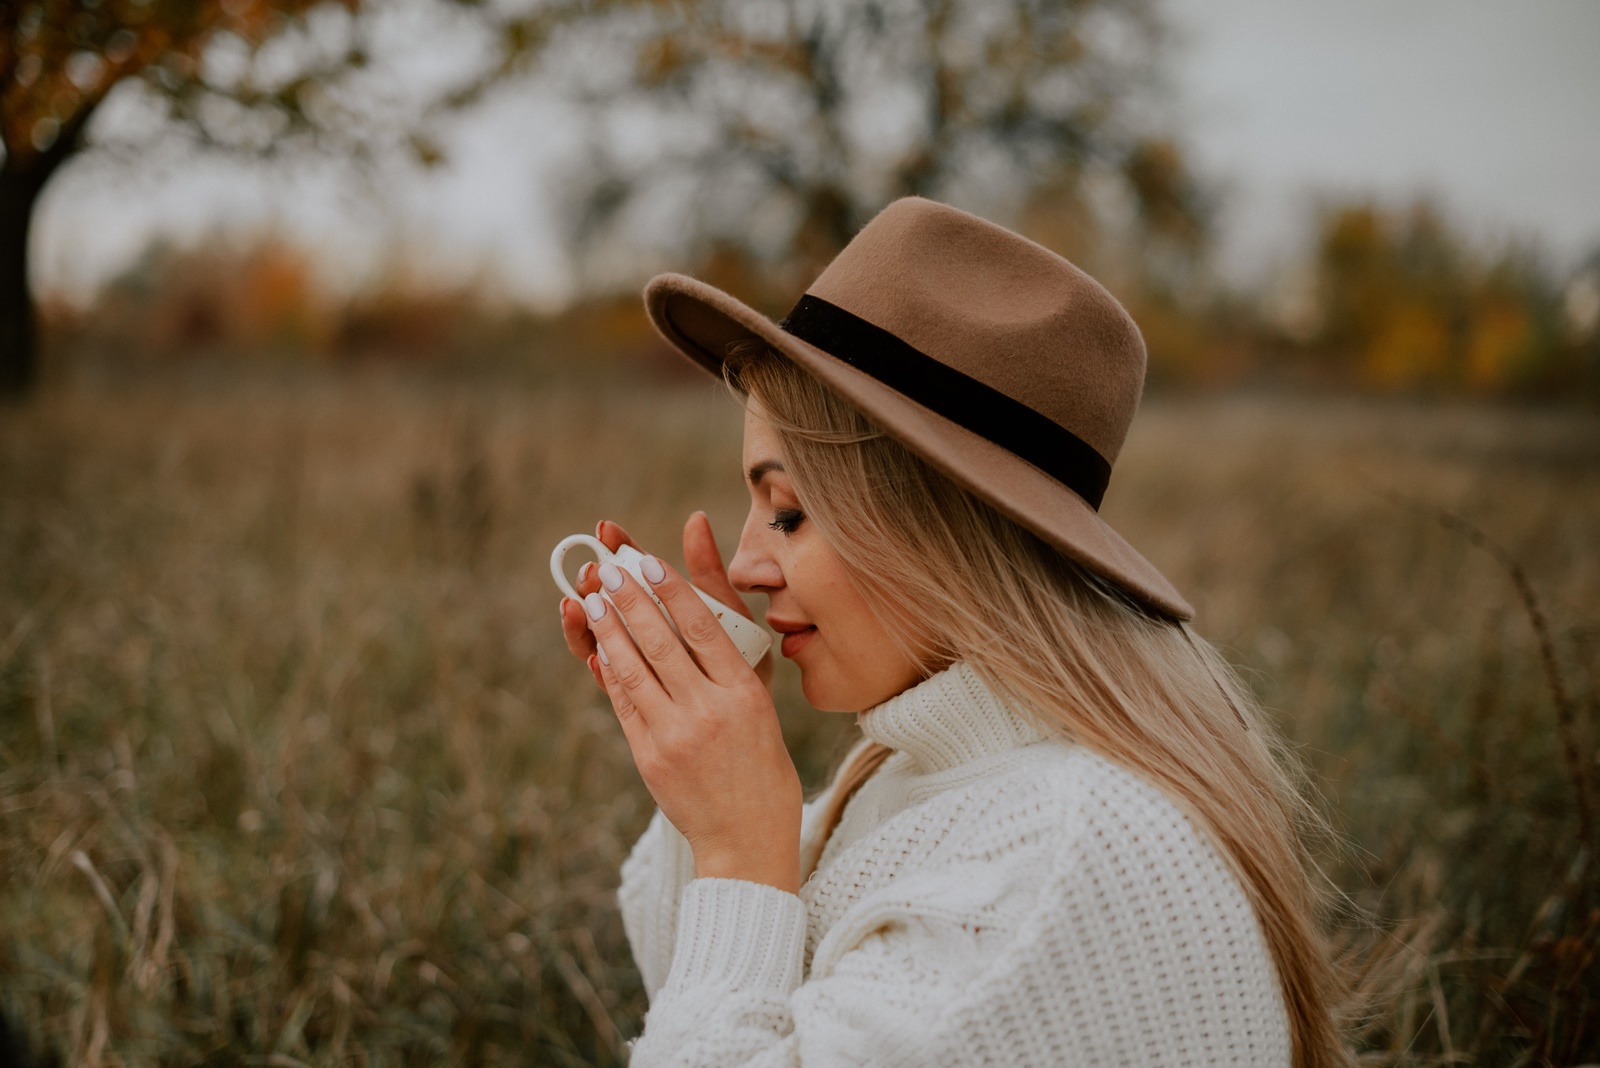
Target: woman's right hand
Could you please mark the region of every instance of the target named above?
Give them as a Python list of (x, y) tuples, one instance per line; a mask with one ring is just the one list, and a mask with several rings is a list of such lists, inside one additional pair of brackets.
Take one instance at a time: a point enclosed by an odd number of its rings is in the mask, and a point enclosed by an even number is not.
[[(703, 511), (696, 511), (687, 520), (683, 534), (683, 553), (689, 579), (696, 587), (754, 621), (755, 617), (729, 579), (708, 518)], [(586, 664), (603, 692), (605, 687), (597, 661), (592, 659), (596, 651), (596, 643), (581, 604), (563, 595), (560, 606), (563, 634), (571, 653)], [(619, 524), (602, 519), (597, 525), (595, 537), (614, 552), (624, 543), (644, 552)], [(581, 598), (600, 589), (597, 564), (591, 560), (580, 569), (575, 587)], [(754, 672), (770, 693), (773, 686), (775, 652), (770, 651), (755, 665)]]

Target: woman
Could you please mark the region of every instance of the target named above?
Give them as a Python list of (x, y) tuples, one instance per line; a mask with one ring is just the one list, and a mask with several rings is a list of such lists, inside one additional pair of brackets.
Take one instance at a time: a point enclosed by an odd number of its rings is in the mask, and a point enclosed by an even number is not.
[[(702, 512), (684, 530), (688, 579), (652, 556), (646, 576), (685, 636), (680, 644), (633, 577), (608, 565), (579, 575), (584, 604), (562, 603), (564, 635), (609, 695), (658, 812), (624, 866), (618, 900), (651, 1003), (633, 1065), (1327, 1065), (1348, 1063), (1332, 1013), (1341, 985), (1316, 919), (1319, 903), (1300, 835), (1317, 824), (1262, 716), (1219, 656), (1185, 627), (1191, 607), (1096, 511), (1142, 389), (1146, 354), (1136, 327), (1108, 292), (1064, 259), (996, 225), (945, 205), (913, 196), (892, 203), (856, 235), (779, 325), (703, 282), (663, 274), (645, 288), (657, 330), (745, 400), (744, 458), (752, 509), (726, 574)], [(856, 713), (865, 737), (821, 796), (806, 805), (772, 707), (770, 657), (752, 671), (687, 582), (737, 607), (740, 592), (767, 594), (769, 616), (816, 709)], [(597, 535), (615, 547), (627, 535), (603, 521)]]

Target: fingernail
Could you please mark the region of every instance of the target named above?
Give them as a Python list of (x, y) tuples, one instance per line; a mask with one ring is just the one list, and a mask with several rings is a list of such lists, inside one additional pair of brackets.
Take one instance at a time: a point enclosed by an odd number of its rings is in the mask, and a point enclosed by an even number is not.
[(605, 603), (598, 593), (591, 592), (584, 599), (584, 606), (591, 620), (598, 621), (604, 616), (606, 609)]
[(602, 645), (597, 641), (596, 646), (597, 650), (597, 654), (601, 663), (606, 666), (609, 666), (609, 659)]
[(586, 581), (593, 571), (596, 565), (592, 560), (582, 566), (579, 573), (580, 581)]
[(601, 581), (607, 590), (613, 592), (619, 589), (623, 583), (622, 573), (616, 566), (608, 562), (600, 566), (599, 573)]
[(658, 584), (665, 579), (665, 571), (660, 561), (652, 555), (646, 555), (642, 560), (640, 566), (645, 577), (653, 584)]

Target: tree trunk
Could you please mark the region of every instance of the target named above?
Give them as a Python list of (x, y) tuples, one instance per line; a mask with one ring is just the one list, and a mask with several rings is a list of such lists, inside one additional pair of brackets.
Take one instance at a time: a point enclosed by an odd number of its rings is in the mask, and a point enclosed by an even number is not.
[(23, 397), (31, 390), (38, 377), (37, 325), (29, 282), (28, 259), (29, 233), (34, 209), (41, 184), (31, 172), (0, 171), (0, 400)]
[(83, 100), (76, 112), (62, 124), (57, 140), (37, 153), (24, 158), (13, 145), (6, 145), (6, 160), (0, 168), (0, 402), (23, 398), (34, 388), (38, 378), (38, 339), (37, 322), (29, 275), (29, 234), (38, 197), (53, 174), (81, 148), (84, 129), (112, 84), (108, 83), (99, 92)]

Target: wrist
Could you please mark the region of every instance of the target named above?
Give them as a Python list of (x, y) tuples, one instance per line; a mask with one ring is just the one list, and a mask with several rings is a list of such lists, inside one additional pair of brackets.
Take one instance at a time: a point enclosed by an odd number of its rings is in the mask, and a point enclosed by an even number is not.
[(714, 853), (695, 853), (695, 874), (697, 878), (711, 878), (734, 879), (764, 884), (789, 893), (798, 893), (800, 884), (799, 855), (765, 857), (749, 853), (718, 854)]

